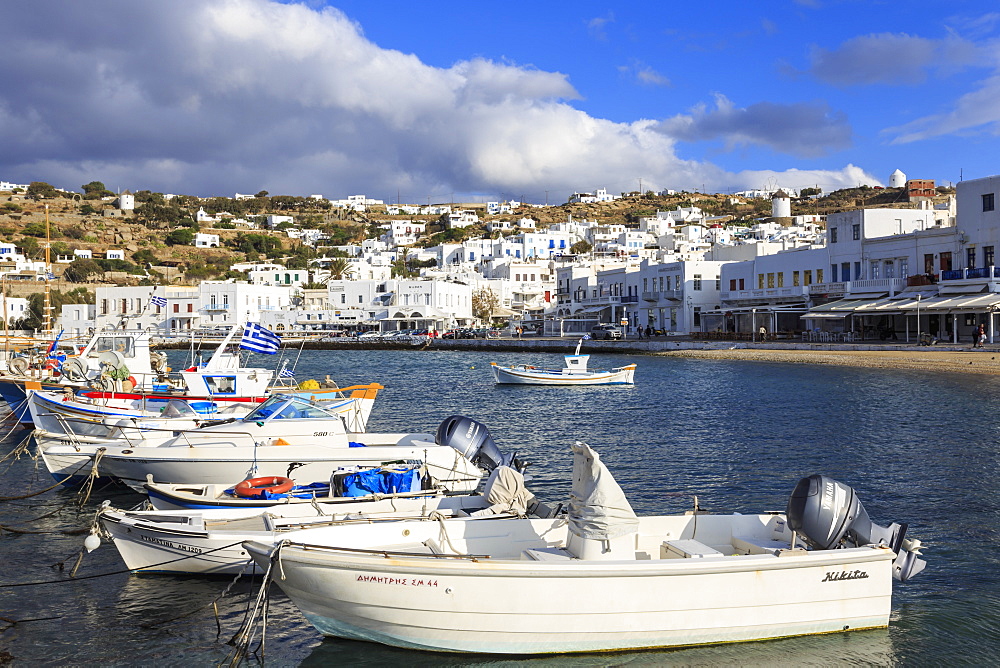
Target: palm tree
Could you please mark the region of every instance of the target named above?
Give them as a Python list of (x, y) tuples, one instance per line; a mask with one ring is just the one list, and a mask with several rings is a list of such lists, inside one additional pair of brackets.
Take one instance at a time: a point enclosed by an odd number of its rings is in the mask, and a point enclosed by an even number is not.
[(328, 269), (330, 272), (330, 276), (328, 280), (341, 280), (349, 278), (351, 274), (354, 274), (355, 269), (347, 258), (338, 257), (333, 259), (330, 263)]

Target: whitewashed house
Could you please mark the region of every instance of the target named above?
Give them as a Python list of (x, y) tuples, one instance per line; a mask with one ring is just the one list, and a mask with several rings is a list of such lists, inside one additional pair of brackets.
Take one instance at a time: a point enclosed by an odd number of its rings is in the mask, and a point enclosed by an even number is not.
[(220, 239), (219, 235), (203, 233), (198, 232), (194, 236), (193, 246), (200, 248), (216, 248), (220, 246)]

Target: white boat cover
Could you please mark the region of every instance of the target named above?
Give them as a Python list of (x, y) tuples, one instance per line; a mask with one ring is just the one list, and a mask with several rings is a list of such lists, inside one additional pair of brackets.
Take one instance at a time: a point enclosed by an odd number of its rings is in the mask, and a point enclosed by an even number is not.
[(574, 454), (573, 479), (568, 512), (569, 530), (581, 539), (609, 540), (637, 532), (639, 521), (620, 487), (594, 450), (588, 445), (579, 441), (571, 446)]
[(481, 516), (505, 513), (510, 513), (522, 516), (526, 515), (529, 508), (535, 500), (534, 495), (525, 487), (523, 474), (508, 466), (498, 466), (491, 474), (484, 487), (484, 493), (490, 506), (472, 513), (472, 516)]

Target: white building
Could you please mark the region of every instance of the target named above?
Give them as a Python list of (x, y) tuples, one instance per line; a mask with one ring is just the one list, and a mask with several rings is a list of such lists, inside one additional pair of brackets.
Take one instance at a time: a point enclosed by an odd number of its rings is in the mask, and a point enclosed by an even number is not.
[(194, 236), (193, 246), (200, 248), (218, 248), (220, 245), (220, 239), (219, 235), (203, 233), (198, 232)]

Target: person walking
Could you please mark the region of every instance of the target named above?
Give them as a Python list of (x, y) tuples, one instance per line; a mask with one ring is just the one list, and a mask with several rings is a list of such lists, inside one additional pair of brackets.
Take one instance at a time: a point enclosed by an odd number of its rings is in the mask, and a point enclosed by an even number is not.
[(984, 348), (986, 340), (986, 334), (984, 325), (980, 324), (977, 331), (976, 337), (976, 341), (974, 347)]

